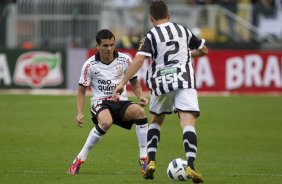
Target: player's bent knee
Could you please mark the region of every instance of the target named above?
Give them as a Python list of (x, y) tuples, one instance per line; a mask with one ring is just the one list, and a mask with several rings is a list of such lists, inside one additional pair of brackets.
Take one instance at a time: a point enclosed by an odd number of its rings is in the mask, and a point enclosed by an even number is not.
[(141, 119), (146, 118), (146, 114), (144, 109), (140, 107), (141, 108), (136, 109), (135, 114), (135, 119)]
[(106, 131), (109, 129), (110, 129), (111, 125), (112, 127), (113, 122), (111, 121), (103, 121), (99, 122), (99, 124), (100, 128)]

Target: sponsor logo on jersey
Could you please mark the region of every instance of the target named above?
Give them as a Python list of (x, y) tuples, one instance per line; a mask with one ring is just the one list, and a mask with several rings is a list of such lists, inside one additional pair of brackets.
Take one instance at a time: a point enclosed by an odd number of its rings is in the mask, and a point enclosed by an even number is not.
[(47, 52), (39, 51), (33, 51), (31, 52), (27, 52), (19, 56), (16, 63), (14, 75), (14, 80), (17, 85), (25, 86), (29, 86), (33, 88), (38, 88), (48, 86), (60, 85), (63, 81), (62, 71), (61, 66), (61, 53), (55, 53), (55, 54)]
[(185, 81), (186, 80), (182, 77), (184, 73), (185, 72), (177, 72), (177, 68), (175, 67), (166, 67), (168, 68), (164, 68), (159, 71), (157, 75), (158, 75), (155, 79), (155, 83), (158, 87), (161, 84), (169, 84), (175, 82), (181, 81)]
[(175, 67), (170, 67), (168, 68), (164, 68), (160, 70), (160, 74), (161, 76), (169, 74), (177, 73), (177, 68)]
[(112, 95), (115, 88), (116, 88), (116, 84), (112, 84), (112, 81), (110, 80), (98, 80), (98, 89), (103, 93), (105, 94), (103, 95)]

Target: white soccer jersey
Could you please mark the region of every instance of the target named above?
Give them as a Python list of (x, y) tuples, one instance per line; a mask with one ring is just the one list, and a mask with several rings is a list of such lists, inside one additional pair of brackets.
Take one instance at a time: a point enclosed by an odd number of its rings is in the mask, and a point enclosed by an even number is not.
[(149, 68), (147, 74), (147, 79), (146, 81), (148, 86), (152, 91), (153, 94), (157, 96), (163, 94), (182, 88), (196, 88), (195, 82), (193, 65), (191, 61), (191, 49), (198, 49), (203, 47), (205, 40), (198, 39), (190, 30), (178, 24), (169, 22), (153, 27), (146, 35), (137, 53), (152, 58), (152, 63)]
[[(105, 64), (100, 61), (100, 57), (99, 53), (97, 53), (88, 59), (84, 64), (81, 71), (81, 75), (79, 81), (79, 85), (87, 86), (91, 86), (93, 94), (93, 96), (91, 99), (91, 104), (94, 104), (98, 100), (105, 99), (109, 99), (113, 94), (115, 87), (119, 84), (122, 79), (124, 74), (127, 70), (132, 62), (131, 58), (127, 55), (119, 52), (114, 52), (115, 58), (111, 64)], [(127, 92), (125, 87), (123, 92), (120, 96), (120, 100), (128, 100)]]

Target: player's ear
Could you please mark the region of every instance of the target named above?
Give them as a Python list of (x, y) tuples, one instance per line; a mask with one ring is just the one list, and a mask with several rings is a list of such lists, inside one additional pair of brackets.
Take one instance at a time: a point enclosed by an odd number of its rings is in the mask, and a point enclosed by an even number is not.
[(154, 19), (150, 14), (150, 20), (153, 24)]
[(167, 17), (168, 20), (170, 20), (171, 16), (170, 17), (170, 12)]

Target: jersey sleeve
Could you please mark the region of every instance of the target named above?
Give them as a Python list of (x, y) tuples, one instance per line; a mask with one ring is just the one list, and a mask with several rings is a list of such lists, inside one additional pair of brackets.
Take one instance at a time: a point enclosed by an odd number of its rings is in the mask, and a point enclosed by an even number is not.
[(80, 77), (79, 81), (79, 85), (84, 86), (90, 86), (91, 80), (91, 75), (90, 68), (91, 64), (89, 62), (85, 62), (82, 68)]
[(139, 48), (136, 55), (143, 55), (147, 57), (152, 57), (152, 48), (150, 39), (148, 38), (148, 34), (144, 37), (146, 38), (144, 38), (140, 41)]
[(189, 43), (189, 48), (192, 49), (200, 49), (204, 46), (205, 42), (205, 41), (204, 39), (200, 39), (197, 37), (192, 33), (192, 36)]

